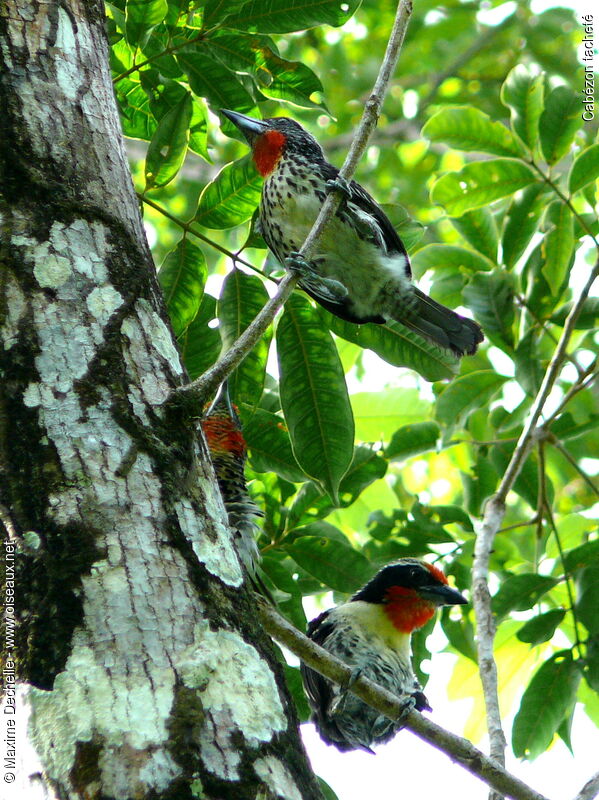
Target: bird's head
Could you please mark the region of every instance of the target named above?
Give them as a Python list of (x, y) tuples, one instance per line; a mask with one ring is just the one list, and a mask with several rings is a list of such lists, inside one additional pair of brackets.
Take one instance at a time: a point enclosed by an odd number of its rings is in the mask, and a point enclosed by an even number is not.
[(222, 113), (242, 132), (252, 150), (252, 156), (258, 170), (263, 177), (267, 177), (276, 170), (282, 157), (290, 153), (302, 156), (312, 164), (322, 162), (324, 158), (323, 151), (312, 135), (306, 131), (295, 121), (286, 117), (277, 117), (264, 120), (258, 120), (236, 112), (222, 109)]
[(445, 605), (464, 604), (468, 602), (458, 591), (450, 587), (446, 577), (440, 569), (426, 562), (412, 558), (403, 558), (384, 567), (361, 589), (350, 600), (383, 605), (385, 612), (393, 624), (400, 632), (408, 634), (426, 624), (439, 606)]
[(212, 458), (222, 454), (230, 454), (240, 459), (245, 460), (247, 450), (245, 441), (241, 431), (241, 426), (236, 407), (230, 400), (227, 383), (225, 381), (202, 419), (202, 426)]

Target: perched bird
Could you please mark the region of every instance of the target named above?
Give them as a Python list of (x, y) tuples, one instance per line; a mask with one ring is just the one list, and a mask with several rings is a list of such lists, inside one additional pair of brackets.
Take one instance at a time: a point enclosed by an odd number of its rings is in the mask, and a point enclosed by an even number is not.
[(248, 493), (244, 470), (247, 457), (247, 447), (242, 433), (240, 420), (236, 408), (231, 402), (226, 380), (202, 419), (202, 426), (227, 514), (230, 526), (234, 533), (238, 553), (252, 580), (256, 583), (257, 576), (256, 572), (260, 557), (255, 535), (258, 528), (257, 520), (264, 515), (250, 497)]
[[(317, 141), (295, 121), (285, 117), (257, 120), (230, 110), (223, 110), (223, 114), (243, 133), (251, 148), (256, 167), (264, 178), (258, 226), (265, 241), (278, 260), (288, 268), (298, 270), (300, 277), (299, 286), (324, 307), (342, 319), (356, 323), (397, 321), (426, 338), (459, 356), (475, 353), (484, 336), (479, 325), (434, 301), (412, 284), (410, 263), (405, 247), (388, 218), (370, 195), (355, 181), (339, 181), (339, 170), (326, 161), (323, 151)], [(344, 194), (344, 200), (317, 245), (317, 252), (307, 263), (298, 258), (298, 253), (316, 218), (328, 192), (339, 188)]]
[[(446, 577), (439, 568), (414, 558), (403, 558), (384, 567), (348, 601), (323, 613), (308, 624), (308, 636), (325, 649), (354, 668), (353, 679), (361, 675), (377, 683), (406, 701), (406, 709), (431, 710), (412, 669), (410, 640), (412, 632), (426, 624), (438, 606), (463, 604), (468, 601), (456, 590), (449, 587)], [(324, 741), (343, 751), (358, 749), (372, 752), (371, 745), (387, 742), (402, 728), (401, 722), (392, 721), (343, 688), (333, 683), (302, 663), (301, 674), (312, 711), (312, 719)]]

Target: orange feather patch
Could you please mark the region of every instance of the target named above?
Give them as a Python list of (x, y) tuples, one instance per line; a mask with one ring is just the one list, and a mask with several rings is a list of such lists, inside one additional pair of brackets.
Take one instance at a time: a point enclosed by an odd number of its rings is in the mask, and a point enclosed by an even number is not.
[(270, 130), (265, 133), (257, 140), (253, 150), (253, 158), (258, 170), (263, 177), (265, 177), (273, 172), (282, 154), (283, 148), (286, 141), (286, 136), (278, 130)]
[(229, 417), (224, 418), (214, 415), (203, 420), (202, 425), (209, 447), (212, 453), (225, 452), (240, 457), (245, 457), (246, 449), (245, 441), (241, 433), (235, 426)]

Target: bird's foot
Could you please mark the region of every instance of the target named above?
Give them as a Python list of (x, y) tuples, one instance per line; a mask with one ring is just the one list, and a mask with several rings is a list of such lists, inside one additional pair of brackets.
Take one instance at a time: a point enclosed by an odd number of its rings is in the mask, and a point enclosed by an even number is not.
[(285, 261), (286, 268), (297, 275), (303, 287), (314, 293), (320, 298), (336, 303), (344, 299), (348, 294), (347, 288), (341, 283), (334, 279), (321, 276), (311, 264), (307, 262), (299, 252), (292, 252)]
[(362, 668), (353, 668), (348, 680), (339, 695), (331, 705), (330, 710), (331, 715), (340, 714), (343, 710), (349, 693), (362, 673)]
[(351, 194), (350, 185), (348, 181), (340, 176), (326, 181), (326, 188), (329, 193), (334, 192), (339, 192), (343, 195), (343, 199), (347, 200)]

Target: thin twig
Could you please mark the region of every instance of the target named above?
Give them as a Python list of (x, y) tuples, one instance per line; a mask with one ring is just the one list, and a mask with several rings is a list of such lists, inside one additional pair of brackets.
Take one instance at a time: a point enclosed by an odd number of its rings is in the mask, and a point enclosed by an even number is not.
[[(402, 718), (406, 729), (447, 755), (452, 760), (498, 792), (516, 800), (547, 800), (542, 796), (473, 746), (470, 742), (444, 729), (415, 711), (411, 711), (408, 715)], [(256, 597), (261, 622), (268, 633), (313, 669), (338, 684), (347, 685), (352, 674), (351, 668), (302, 634), (261, 598)], [(351, 692), (389, 718), (397, 721), (404, 712), (404, 707), (400, 698), (367, 679), (361, 676), (351, 687)]]
[(563, 456), (597, 496), (599, 493), (599, 489), (591, 478), (580, 466), (575, 459), (564, 446), (555, 436), (550, 436), (549, 441)]
[(485, 507), (483, 519), (477, 524), (477, 538), (475, 548), (473, 570), (473, 602), (477, 624), (477, 644), (481, 677), (487, 711), (491, 753), (496, 758), (501, 759), (505, 749), (505, 738), (500, 723), (496, 667), (493, 655), (494, 625), (487, 579), (490, 556), (492, 552), (494, 540), (504, 518), (506, 497), (514, 484), (533, 445), (539, 438), (539, 434), (546, 435), (546, 431), (537, 429), (538, 421), (564, 361), (566, 350), (584, 302), (599, 272), (599, 258), (566, 320), (554, 354), (546, 371), (529, 416), (496, 494), (490, 498)]
[[(196, 380), (172, 391), (170, 400), (190, 398), (195, 402), (202, 402), (239, 364), (257, 343), (297, 284), (298, 276), (288, 272), (281, 281), (277, 292), (219, 361)], [(349, 181), (353, 175), (379, 117), (382, 103), (397, 62), (412, 9), (411, 0), (400, 0), (384, 58), (371, 95), (366, 104), (361, 121), (350, 149), (340, 172), (340, 178)], [(304, 259), (309, 259), (323, 230), (336, 212), (342, 200), (341, 192), (332, 192), (326, 199), (314, 224), (299, 252)]]
[(540, 493), (542, 509), (546, 519), (551, 529), (555, 539), (565, 580), (566, 589), (568, 596), (569, 606), (569, 610), (572, 616), (575, 641), (575, 645), (578, 651), (579, 657), (584, 658), (583, 654), (572, 584), (572, 579), (569, 571), (566, 562), (560, 536), (559, 531), (556, 525), (548, 495), (547, 488), (547, 477), (545, 465), (545, 442), (541, 440), (539, 443), (538, 452), (540, 475)]
[(252, 264), (208, 237), (204, 234), (196, 229), (193, 221), (185, 222), (181, 220), (172, 214), (163, 207), (143, 194), (137, 193), (138, 198), (144, 203), (148, 205), (184, 230), (230, 258), (235, 262), (240, 263), (263, 276), (262, 272)]
[(576, 796), (573, 800), (592, 800), (599, 795), (599, 771), (591, 777)]

